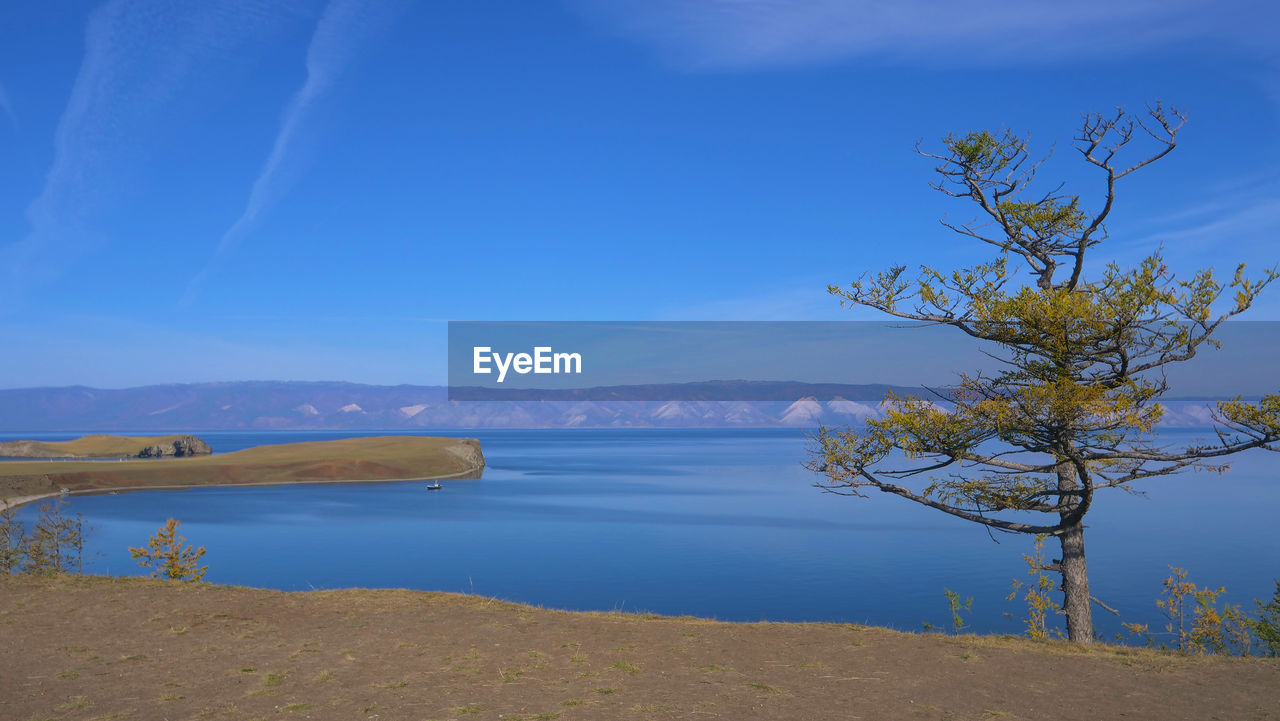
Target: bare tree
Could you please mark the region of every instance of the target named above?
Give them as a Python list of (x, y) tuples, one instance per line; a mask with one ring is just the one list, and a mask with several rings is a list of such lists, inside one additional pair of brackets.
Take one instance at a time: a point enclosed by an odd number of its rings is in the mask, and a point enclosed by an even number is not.
[[(1250, 280), (1239, 265), (1230, 281), (1219, 281), (1211, 267), (1179, 280), (1156, 252), (1128, 271), (1111, 263), (1087, 280), (1086, 258), (1106, 237), (1118, 181), (1171, 153), (1185, 118), (1175, 109), (1156, 104), (1141, 118), (1125, 112), (1086, 115), (1075, 141), (1076, 150), (1103, 175), (1103, 191), (1097, 211), (1086, 212), (1079, 197), (1056, 189), (1027, 200), (1040, 163), (1029, 161), (1028, 140), (1004, 130), (946, 137), (944, 153), (916, 152), (937, 162), (935, 190), (977, 204), (980, 220), (945, 227), (1000, 250), (991, 262), (947, 273), (923, 266), (913, 278), (900, 266), (830, 290), (845, 305), (869, 307), (899, 318), (952, 327), (986, 343), (1002, 364), (996, 374), (961, 374), (945, 408), (923, 397), (887, 398), (885, 416), (856, 429), (821, 429), (812, 467), (826, 475), (818, 485), (834, 493), (863, 496), (868, 489), (893, 494), (997, 531), (1057, 537), (1062, 555), (1044, 568), (1060, 574), (1069, 639), (1086, 644), (1094, 637), (1090, 594), (1084, 544), (1085, 520), (1098, 492), (1192, 468), (1225, 468), (1214, 461), (1249, 448), (1273, 449), (1280, 436), (1280, 396), (1270, 395), (1255, 404), (1229, 400), (1215, 404), (1216, 441), (1182, 448), (1162, 444), (1153, 429), (1164, 411), (1158, 400), (1168, 389), (1166, 367), (1193, 359), (1202, 348), (1218, 345), (1212, 336), (1223, 322), (1244, 312), (1277, 275), (1274, 269)], [(1155, 148), (1128, 163), (1121, 162), (1134, 140), (1144, 140)], [(1021, 269), (1034, 283), (1018, 282)]]
[(7, 499), (0, 499), (0, 574), (9, 574), (21, 569), (26, 551), (27, 537), (25, 525), (17, 516), (17, 509), (9, 503)]
[(87, 538), (96, 529), (86, 524), (82, 514), (69, 515), (63, 512), (66, 501), (60, 498), (51, 503), (43, 503), (39, 508), (39, 514), (29, 530), (17, 516), (17, 510), (6, 502), (0, 510), (0, 573), (22, 572), (32, 574), (83, 573), (86, 557), (85, 553)]

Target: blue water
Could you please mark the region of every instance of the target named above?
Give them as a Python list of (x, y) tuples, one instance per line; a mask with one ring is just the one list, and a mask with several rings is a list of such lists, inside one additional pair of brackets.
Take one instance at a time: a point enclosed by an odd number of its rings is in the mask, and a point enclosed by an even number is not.
[[(802, 430), (511, 430), (440, 433), (480, 438), (489, 464), (481, 480), (446, 481), (444, 491), (427, 492), (419, 482), (198, 489), (71, 497), (68, 511), (82, 513), (93, 526), (91, 572), (125, 576), (142, 573), (127, 555), (170, 516), (182, 520), (181, 533), (207, 550), (208, 581), (285, 589), (394, 587), (467, 592), (565, 609), (649, 611), (737, 620), (844, 621), (912, 629), (949, 623), (944, 587), (975, 599), (969, 623), (980, 632), (1020, 631), (1020, 603), (1005, 600), (1012, 577), (1024, 578), (1028, 536), (990, 535), (977, 526), (887, 495), (861, 499), (823, 493), (811, 486), (816, 476), (802, 468), (808, 443)], [(1170, 564), (1183, 566), (1200, 585), (1227, 586), (1232, 603), (1270, 597), (1280, 570), (1280, 484), (1276, 475), (1280, 456), (1258, 452), (1236, 457), (1228, 474), (1189, 474), (1149, 482), (1147, 498), (1110, 490), (1096, 500), (1086, 538), (1093, 594), (1124, 612), (1124, 620), (1163, 625), (1154, 603)], [(221, 453), (255, 445), (375, 434), (337, 432), (198, 433)], [(1106, 635), (1119, 630), (1118, 620), (1100, 611), (1096, 619)], [(43, 434), (50, 441), (76, 434)]]

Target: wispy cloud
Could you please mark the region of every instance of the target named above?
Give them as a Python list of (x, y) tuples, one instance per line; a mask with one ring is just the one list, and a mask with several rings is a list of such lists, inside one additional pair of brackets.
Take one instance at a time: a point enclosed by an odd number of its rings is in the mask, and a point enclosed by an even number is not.
[(1276, 243), (1280, 236), (1280, 193), (1243, 204), (1220, 204), (1218, 212), (1202, 216), (1180, 228), (1151, 234), (1137, 244), (1150, 250), (1162, 245), (1167, 249), (1176, 251), (1178, 256), (1200, 261), (1211, 259), (1224, 259), (1229, 261), (1253, 259), (1257, 262), (1272, 263), (1276, 261)]
[(899, 0), (893, 3), (882, 0), (570, 0), (590, 16), (653, 44), (665, 58), (681, 66), (710, 69), (796, 64), (867, 55), (920, 59), (960, 66), (1008, 60), (1107, 55), (1128, 52), (1164, 42), (1216, 35), (1226, 35), (1236, 42), (1267, 48), (1270, 23), (1258, 21), (1257, 15), (1277, 15), (1266, 3), (1237, 0), (1214, 2), (1207, 0), (1082, 0), (1068, 4), (1014, 0)]
[(298, 130), (314, 107), (361, 48), (377, 35), (391, 25), (403, 7), (403, 2), (366, 3), (359, 0), (331, 0), (318, 21), (308, 46), (305, 63), (306, 76), (302, 85), (292, 96), (286, 107), (280, 127), (268, 156), (252, 185), (248, 200), (241, 214), (221, 236), (211, 260), (188, 284), (182, 303), (186, 304), (195, 298), (209, 275), (216, 267), (221, 259), (237, 247), (268, 205), (285, 190), (282, 171)]
[(267, 0), (237, 0), (180, 5), (159, 0), (113, 0), (95, 10), (89, 17), (85, 33), (84, 56), (54, 135), (53, 159), (40, 194), (29, 204), (27, 215), (30, 231), (23, 239), (0, 248), (0, 313), (10, 309), (28, 290), (60, 275), (77, 257), (104, 239), (93, 222), (96, 213), (111, 204), (113, 190), (126, 185), (139, 148), (145, 147), (162, 120), (164, 108), (184, 90), (194, 69), (206, 69), (244, 44), (266, 34), (284, 18), (297, 15), (290, 3)]
[[(1239, 263), (1246, 264), (1246, 277), (1259, 278), (1265, 270), (1280, 268), (1280, 255), (1277, 251), (1280, 234), (1280, 187), (1272, 185), (1267, 194), (1224, 204), (1220, 211), (1205, 215), (1176, 229), (1154, 234), (1146, 239), (1149, 246), (1162, 245), (1167, 257), (1176, 257), (1175, 270), (1184, 275), (1198, 268), (1214, 268), (1217, 277), (1224, 280), (1229, 279)], [(1247, 315), (1242, 317), (1248, 320), (1280, 320), (1280, 289), (1273, 285), (1265, 291)], [(1227, 293), (1228, 302), (1233, 294)]]
[(755, 295), (728, 297), (656, 308), (655, 317), (659, 320), (703, 321), (770, 321), (793, 320), (847, 320), (862, 319), (862, 315), (840, 310), (839, 301), (826, 291), (826, 282), (817, 279), (801, 285), (763, 290)]
[(1237, 261), (1270, 267), (1277, 262), (1276, 244), (1280, 234), (1280, 175), (1268, 170), (1202, 184), (1202, 201), (1144, 220), (1141, 231), (1124, 244), (1124, 249), (1135, 259), (1163, 246), (1167, 255), (1200, 266), (1227, 262), (1229, 271)]

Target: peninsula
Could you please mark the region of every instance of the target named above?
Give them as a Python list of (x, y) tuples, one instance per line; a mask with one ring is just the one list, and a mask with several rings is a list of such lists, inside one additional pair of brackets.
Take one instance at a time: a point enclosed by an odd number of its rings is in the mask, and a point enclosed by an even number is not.
[(202, 440), (192, 435), (177, 435), (146, 437), (119, 436), (103, 434), (91, 434), (74, 440), (53, 442), (23, 440), (0, 443), (0, 458), (38, 458), (47, 459), (88, 458), (92, 459), (115, 458), (143, 458), (184, 457), (212, 454), (212, 448)]
[(266, 445), (224, 454), (173, 458), (84, 461), (24, 460), (0, 462), (0, 499), (14, 506), (63, 493), (84, 493), (206, 486), (407, 480), (434, 478), (479, 478), (485, 464), (479, 441), (474, 439), (413, 436), (381, 436), (286, 444)]

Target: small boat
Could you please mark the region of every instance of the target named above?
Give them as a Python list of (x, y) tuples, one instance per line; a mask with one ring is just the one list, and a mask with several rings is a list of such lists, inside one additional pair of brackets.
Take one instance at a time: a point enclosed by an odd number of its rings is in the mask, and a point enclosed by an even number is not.
[(432, 491), (440, 490), (444, 487), (437, 481), (432, 483), (427, 484), (426, 489)]

